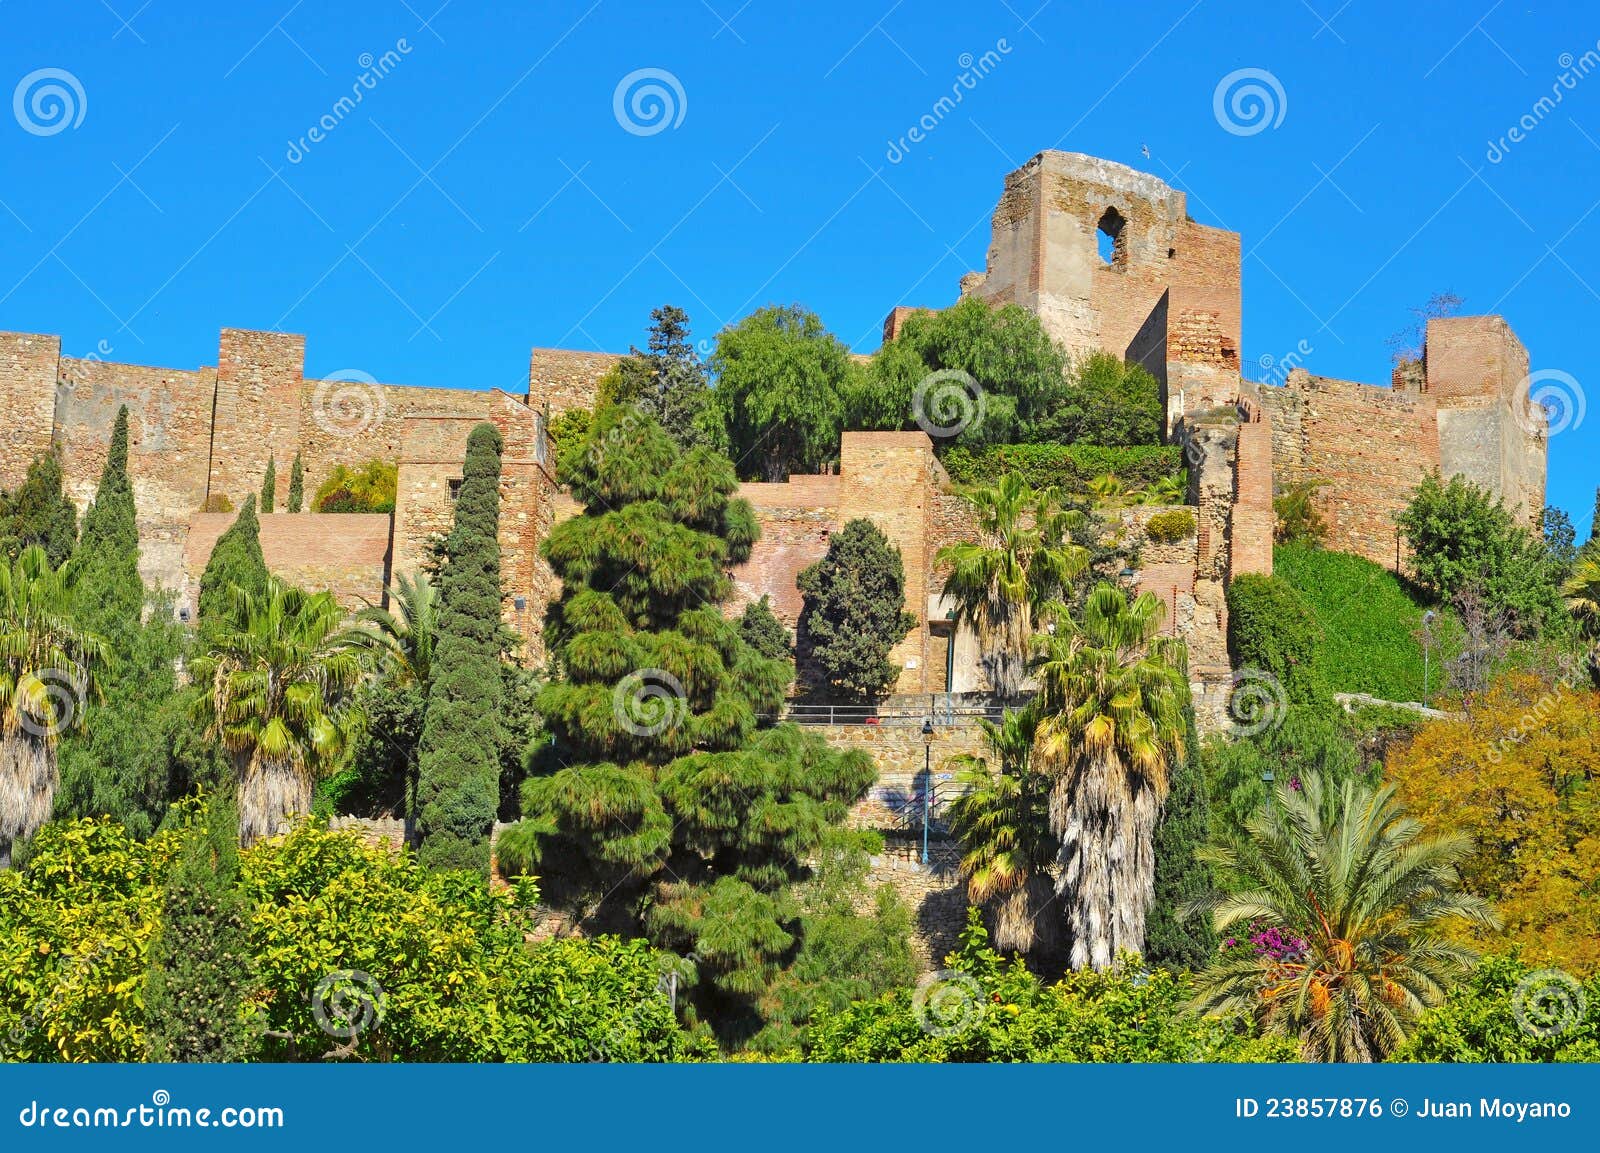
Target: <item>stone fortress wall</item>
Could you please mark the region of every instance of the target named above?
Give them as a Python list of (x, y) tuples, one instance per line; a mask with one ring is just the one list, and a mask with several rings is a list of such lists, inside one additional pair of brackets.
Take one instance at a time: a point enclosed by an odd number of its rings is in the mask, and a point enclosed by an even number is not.
[[(1429, 321), (1422, 360), (1397, 368), (1391, 387), (1335, 380), (1296, 367), (1282, 387), (1244, 381), (1239, 374), (1242, 314), (1239, 235), (1192, 221), (1184, 193), (1127, 166), (1077, 154), (1044, 151), (1007, 177), (994, 214), (985, 270), (962, 277), (961, 294), (1028, 307), (1072, 354), (1103, 349), (1145, 366), (1162, 383), (1170, 439), (1185, 446), (1198, 528), (1192, 541), (1152, 547), (1141, 532), (1151, 510), (1130, 510), (1117, 529), (1144, 557), (1129, 583), (1167, 603), (1169, 628), (1189, 640), (1194, 686), (1202, 702), (1215, 702), (1229, 685), (1224, 588), (1235, 575), (1271, 571), (1274, 492), (1311, 480), (1334, 547), (1400, 566), (1394, 517), (1425, 470), (1465, 474), (1534, 521), (1543, 505), (1546, 437), (1527, 399), (1528, 354), (1502, 317), (1459, 317)], [(94, 494), (116, 410), (127, 403), (131, 417), (130, 467), (139, 509), (143, 574), (192, 611), (198, 576), (228, 516), (206, 509), (238, 505), (259, 489), (269, 455), (277, 464), (277, 508), (286, 504), (291, 461), (302, 455), (308, 495), (334, 468), (382, 458), (398, 465), (397, 506), (392, 518), (266, 516), (262, 528), (265, 555), (285, 574), (336, 591), (347, 605), (380, 598), (395, 574), (420, 567), (435, 536), (447, 529), (467, 435), (476, 422), (493, 420), (505, 438), (501, 525), (507, 618), (539, 657), (542, 609), (558, 588), (537, 547), (556, 520), (574, 510), (555, 484), (547, 421), (572, 408), (589, 406), (617, 355), (537, 348), (530, 355), (527, 392), (430, 388), (304, 375), (304, 336), (224, 328), (215, 367), (166, 369), (63, 357), (54, 336), (0, 332), (0, 486), (16, 486), (31, 460), (54, 445), (61, 457), (68, 494), (83, 508)], [(894, 650), (902, 693), (981, 690), (974, 639), (950, 625), (935, 556), (944, 544), (972, 537), (972, 525), (923, 433), (845, 433), (837, 473), (741, 486), (761, 518), (763, 536), (750, 560), (735, 572), (736, 610), (765, 594), (791, 629), (801, 610), (795, 575), (826, 552), (829, 534), (854, 517), (871, 518), (902, 551), (915, 628)], [(913, 308), (892, 309), (883, 332), (891, 340)], [(1202, 722), (1221, 723), (1208, 703)]]

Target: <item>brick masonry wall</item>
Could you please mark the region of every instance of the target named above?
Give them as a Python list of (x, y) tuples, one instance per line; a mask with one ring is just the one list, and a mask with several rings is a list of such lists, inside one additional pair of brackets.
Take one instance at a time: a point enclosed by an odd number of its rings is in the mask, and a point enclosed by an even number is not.
[[(270, 572), (307, 589), (333, 591), (342, 606), (352, 610), (382, 602), (392, 520), (387, 514), (299, 514), (277, 513), (260, 516), (262, 554)], [(201, 575), (218, 538), (235, 521), (237, 514), (201, 513), (191, 518), (184, 550), (186, 580), (180, 604), (193, 610)]]
[(1393, 568), (1397, 560), (1395, 518), (1424, 474), (1439, 465), (1439, 427), (1433, 399), (1380, 387), (1320, 377), (1295, 368), (1284, 387), (1261, 387), (1258, 396), (1273, 428), (1273, 465), (1279, 489), (1304, 481), (1321, 482), (1313, 500), (1329, 527), (1328, 547), (1353, 552)]
[(249, 494), (259, 493), (269, 457), (276, 458), (280, 484), (287, 484), (288, 467), (300, 443), (305, 337), (297, 335), (224, 328), (220, 335), (208, 494), (226, 496), (237, 508)]
[(24, 333), (0, 332), (0, 400), (5, 416), (0, 432), (0, 485), (11, 489), (21, 482), (30, 463), (51, 446), (60, 342), (59, 337)]
[(623, 357), (619, 354), (540, 348), (531, 351), (528, 384), (528, 406), (538, 412), (547, 411), (551, 419), (573, 408), (593, 408), (596, 402), (599, 381)]

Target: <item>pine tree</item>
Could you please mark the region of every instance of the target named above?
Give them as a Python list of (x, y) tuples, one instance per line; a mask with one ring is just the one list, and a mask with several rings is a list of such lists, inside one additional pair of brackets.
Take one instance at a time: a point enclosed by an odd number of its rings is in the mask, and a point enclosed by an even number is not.
[(146, 1041), (149, 1060), (157, 1062), (222, 1062), (247, 1060), (251, 1053), (251, 1035), (242, 1013), (251, 966), (246, 904), (238, 889), (237, 818), (224, 793), (212, 798), (201, 822), (192, 829), (169, 877), (163, 899), (160, 929), (153, 943), (145, 987)]
[(803, 910), (793, 891), (826, 835), (875, 777), (870, 758), (831, 750), (819, 736), (787, 724), (758, 729), (757, 716), (779, 707), (790, 670), (756, 653), (718, 607), (733, 593), (728, 568), (747, 558), (758, 533), (752, 508), (740, 498), (731, 461), (702, 447), (684, 451), (653, 419), (612, 406), (599, 411), (586, 450), (564, 457), (572, 466), (563, 476), (586, 511), (556, 527), (543, 547), (564, 588), (548, 616), (546, 636), (561, 677), (540, 691), (537, 708), (553, 738), (523, 789), (525, 820), (500, 836), (496, 852), (502, 870), (527, 870), (547, 852), (582, 867), (562, 871), (579, 907), (610, 894), (614, 903), (646, 902), (645, 930), (658, 945), (695, 956), (697, 1003), (719, 1020), (748, 1019), (803, 944)]
[(95, 499), (84, 515), (82, 535), (74, 558), (80, 573), (78, 585), (80, 609), (95, 629), (108, 638), (114, 649), (125, 645), (138, 624), (144, 601), (144, 588), (138, 572), (139, 542), (134, 496), (128, 471), (129, 415), (126, 404), (118, 410), (106, 461)]
[(297, 451), (292, 463), (288, 499), (287, 511), (291, 513), (302, 513), (304, 498), (304, 474), (301, 454)]
[(1214, 882), (1209, 865), (1197, 858), (1198, 851), (1209, 842), (1210, 808), (1198, 737), (1191, 709), (1188, 718), (1183, 756), (1175, 758), (1171, 771), (1169, 791), (1154, 838), (1154, 895), (1146, 926), (1145, 958), (1150, 963), (1176, 969), (1202, 968), (1216, 957), (1217, 938), (1209, 917), (1191, 912), (1191, 907), (1214, 892)]
[(75, 506), (62, 492), (62, 475), (59, 460), (53, 451), (41, 455), (30, 464), (23, 484), (13, 493), (0, 492), (0, 554), (13, 562), (24, 548), (34, 544), (43, 548), (52, 567), (58, 567), (71, 553), (77, 541), (77, 516)]
[(499, 805), (499, 747), (503, 689), (500, 665), (503, 642), (498, 525), (502, 438), (494, 424), (477, 425), (469, 437), (453, 527), (444, 544), (445, 563), (439, 577), (439, 610), (431, 682), (418, 753), (418, 830), (421, 838), (420, 861), (431, 868), (488, 870), (490, 839)]
[(199, 619), (202, 628), (211, 620), (225, 614), (230, 603), (230, 588), (237, 587), (258, 596), (265, 591), (268, 573), (260, 544), (256, 499), (253, 495), (248, 498), (234, 523), (218, 538), (201, 578), (198, 601)]
[(769, 596), (763, 595), (759, 601), (748, 604), (740, 619), (739, 629), (742, 639), (761, 655), (769, 659), (791, 661), (794, 653), (789, 632), (772, 611)]
[(683, 449), (699, 445), (720, 451), (726, 445), (720, 415), (714, 411), (707, 367), (690, 339), (689, 318), (685, 311), (670, 304), (652, 310), (646, 350), (635, 348), (617, 364), (606, 385), (607, 401), (624, 406), (635, 406), (654, 416)]
[(888, 656), (917, 621), (905, 608), (903, 561), (899, 552), (876, 525), (864, 519), (854, 519), (831, 537), (826, 556), (801, 572), (797, 580), (806, 603), (800, 621), (803, 650), (818, 664), (827, 680), (825, 691), (853, 700), (872, 699), (893, 689), (899, 671)]
[(260, 511), (265, 514), (271, 514), (275, 511), (276, 488), (276, 478), (275, 457), (269, 454), (269, 460), (264, 475), (260, 498)]

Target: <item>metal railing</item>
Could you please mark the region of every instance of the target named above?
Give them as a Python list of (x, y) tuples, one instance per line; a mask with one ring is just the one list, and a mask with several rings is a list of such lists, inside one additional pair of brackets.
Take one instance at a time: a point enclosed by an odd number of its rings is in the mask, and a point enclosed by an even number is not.
[(1000, 704), (963, 698), (957, 694), (937, 693), (918, 698), (899, 697), (876, 705), (851, 705), (787, 703), (775, 718), (769, 713), (763, 719), (781, 719), (804, 725), (871, 725), (919, 727), (926, 721), (936, 726), (973, 725), (980, 718), (999, 723), (1005, 709)]

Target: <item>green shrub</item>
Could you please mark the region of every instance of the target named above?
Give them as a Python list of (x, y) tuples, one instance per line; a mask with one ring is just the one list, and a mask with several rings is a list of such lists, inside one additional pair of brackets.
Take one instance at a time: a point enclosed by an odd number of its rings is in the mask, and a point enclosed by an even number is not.
[(373, 458), (355, 470), (340, 464), (318, 488), (313, 503), (314, 510), (321, 513), (392, 513), (395, 507), (397, 490), (397, 465)]
[(1235, 578), (1227, 587), (1229, 650), (1236, 668), (1262, 669), (1278, 680), (1291, 704), (1314, 704), (1326, 699), (1327, 690), (1316, 661), (1323, 634), (1310, 606), (1290, 584), (1275, 576), (1247, 574)]
[[(1274, 573), (1297, 591), (1309, 606), (1323, 634), (1317, 662), (1322, 677), (1331, 691), (1364, 692), (1391, 701), (1419, 701), (1423, 699), (1422, 607), (1403, 580), (1381, 565), (1354, 555), (1329, 551), (1302, 543), (1287, 543), (1274, 548)], [(1437, 646), (1432, 681), (1436, 689), (1441, 683)]]
[(1095, 478), (1113, 473), (1128, 491), (1144, 489), (1181, 474), (1183, 467), (1182, 447), (1175, 445), (1142, 445), (1126, 447), (1107, 447), (1083, 444), (1003, 444), (975, 450), (955, 446), (943, 455), (943, 464), (954, 482), (964, 485), (994, 485), (1006, 472), (1018, 472), (1031, 488), (1055, 487), (1071, 493), (1085, 491)]
[(1160, 543), (1173, 543), (1185, 539), (1194, 534), (1196, 527), (1196, 521), (1194, 515), (1186, 509), (1175, 509), (1153, 515), (1146, 524), (1146, 534), (1153, 541)]

